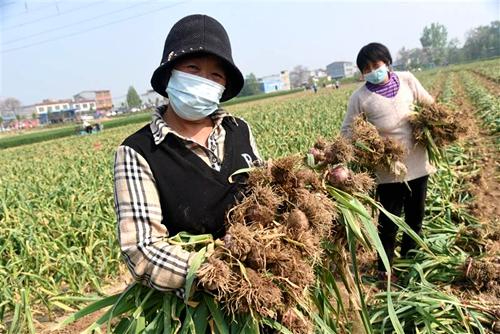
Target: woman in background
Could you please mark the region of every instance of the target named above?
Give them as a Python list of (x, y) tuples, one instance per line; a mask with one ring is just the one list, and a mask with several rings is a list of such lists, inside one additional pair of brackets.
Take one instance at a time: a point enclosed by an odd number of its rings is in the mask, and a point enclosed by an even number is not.
[[(347, 113), (342, 124), (341, 133), (345, 136), (350, 137), (350, 127), (354, 119), (360, 114), (364, 114), (369, 122), (376, 127), (381, 136), (390, 137), (403, 144), (407, 151), (406, 157), (404, 162), (408, 170), (404, 180), (400, 180), (386, 168), (379, 165), (376, 169), (377, 187), (376, 192), (380, 202), (386, 210), (395, 215), (400, 216), (404, 210), (405, 221), (416, 233), (420, 234), (424, 215), (428, 176), (436, 170), (429, 162), (426, 149), (423, 145), (415, 143), (409, 119), (416, 103), (432, 104), (435, 100), (422, 86), (411, 72), (396, 72), (391, 70), (392, 58), (387, 47), (379, 43), (370, 43), (360, 50), (357, 57), (357, 65), (366, 83), (354, 92), (350, 98)], [(379, 217), (379, 235), (392, 267), (394, 255), (396, 237), (398, 228), (386, 215), (380, 212)], [(400, 255), (404, 257), (416, 246), (415, 241), (405, 233), (402, 239)], [(388, 275), (379, 256), (378, 263), (379, 280), (385, 280)]]

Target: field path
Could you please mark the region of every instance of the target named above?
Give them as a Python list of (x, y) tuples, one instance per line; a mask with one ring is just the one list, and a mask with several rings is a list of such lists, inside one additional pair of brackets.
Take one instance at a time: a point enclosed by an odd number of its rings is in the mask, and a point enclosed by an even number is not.
[[(462, 82), (456, 75), (453, 86), (456, 93), (456, 104), (461, 110), (470, 112), (472, 122), (469, 125), (469, 132), (466, 140), (473, 144), (470, 148), (475, 150), (475, 155), (479, 158), (478, 165), (482, 167), (479, 177), (472, 180), (474, 184), (472, 188), (474, 199), (473, 205), (470, 209), (474, 216), (478, 218), (482, 225), (484, 230), (484, 259), (490, 265), (495, 266), (495, 263), (500, 263), (500, 206), (497, 204), (500, 198), (500, 180), (499, 165), (497, 157), (499, 149), (495, 144), (495, 138), (489, 134), (482, 124), (481, 120), (474, 116), (475, 109), (467, 95)], [(485, 310), (495, 314), (498, 319), (493, 324), (493, 332), (500, 333), (500, 296), (497, 290), (479, 292), (474, 289), (459, 290), (454, 291), (460, 297), (463, 302), (479, 303)], [(470, 267), (476, 259), (472, 259), (468, 266)], [(474, 77), (478, 80), (483, 78), (477, 75)]]
[[(67, 326), (62, 329), (55, 329), (59, 323), (65, 320), (69, 316), (75, 312), (67, 312), (60, 315), (53, 321), (43, 321), (39, 320), (36, 326), (36, 333), (47, 334), (66, 334), (81, 333), (104, 314), (107, 309), (104, 309), (86, 316)], [(131, 281), (131, 276), (127, 273), (122, 273), (116, 281), (107, 285), (103, 290), (107, 296), (115, 294), (125, 290), (128, 285)], [(106, 333), (106, 325), (101, 326), (101, 333)]]
[[(480, 158), (481, 173), (479, 179), (475, 180), (476, 184), (475, 191), (475, 206), (473, 209), (474, 213), (484, 224), (494, 224), (498, 222), (500, 215), (500, 206), (495, 204), (500, 198), (500, 179), (499, 170), (500, 166), (497, 158), (498, 154), (498, 149), (494, 143), (494, 139), (481, 125), (481, 121), (474, 117), (470, 118), (474, 121), (469, 124), (469, 130), (468, 139), (474, 144)], [(454, 85), (456, 91), (457, 101), (453, 101), (463, 110), (470, 111), (471, 114), (474, 113), (475, 108), (471, 103), (460, 80), (456, 79)], [(500, 87), (494, 87), (498, 89), (500, 95)]]
[(487, 89), (491, 94), (496, 96), (500, 96), (500, 85), (490, 78), (481, 73), (474, 71), (470, 71), (476, 81), (477, 81)]

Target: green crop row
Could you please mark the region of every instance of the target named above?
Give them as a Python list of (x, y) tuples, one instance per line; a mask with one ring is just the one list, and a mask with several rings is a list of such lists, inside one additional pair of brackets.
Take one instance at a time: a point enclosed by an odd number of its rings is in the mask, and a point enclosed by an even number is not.
[(465, 84), (469, 94), (470, 98), (475, 106), (480, 118), (482, 119), (484, 123), (488, 128), (491, 134), (497, 134), (500, 130), (500, 96), (495, 96), (484, 87), (479, 84), (472, 78), (471, 74), (467, 72), (463, 74)]

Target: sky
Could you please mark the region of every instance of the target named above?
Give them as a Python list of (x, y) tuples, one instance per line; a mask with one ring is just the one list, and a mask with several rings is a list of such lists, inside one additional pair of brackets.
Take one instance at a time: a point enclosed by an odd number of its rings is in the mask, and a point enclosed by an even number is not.
[(172, 25), (184, 16), (192, 14), (207, 14), (217, 19), (226, 28), (231, 41), (235, 63), (245, 75), (253, 73), (258, 77), (278, 73), (282, 70), (291, 70), (298, 64), (311, 69), (325, 68), (330, 63), (336, 61), (355, 61), (357, 53), (362, 46), (375, 41), (385, 44), (395, 58), (401, 47), (411, 48), (420, 47), (419, 39), (424, 27), (434, 22), (442, 24), (448, 29), (448, 39), (457, 38), (463, 43), (469, 29), (500, 19), (500, 0), (454, 1), (390, 1), (222, 1), (180, 0), (176, 1), (144, 0), (125, 1), (121, 0), (0, 0), (0, 98), (15, 97), (24, 105), (34, 104), (43, 100), (70, 98), (79, 91), (110, 89), (116, 104), (124, 98), (129, 86), (134, 86), (140, 95), (150, 88), (151, 75), (160, 62), (165, 39)]

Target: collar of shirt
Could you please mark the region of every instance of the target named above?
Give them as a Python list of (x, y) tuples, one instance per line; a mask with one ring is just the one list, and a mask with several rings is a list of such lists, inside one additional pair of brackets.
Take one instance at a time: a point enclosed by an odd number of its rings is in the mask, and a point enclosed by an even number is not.
[[(162, 106), (158, 107), (152, 117), (152, 120), (150, 124), (150, 128), (153, 135), (154, 141), (157, 146), (167, 137), (165, 136), (170, 133), (184, 140), (193, 142), (193, 140), (189, 138), (182, 136), (175, 131), (170, 128), (163, 118), (163, 116), (167, 109), (167, 104)], [(216, 133), (220, 132), (219, 129), (221, 125), (222, 121), (225, 117), (231, 117), (232, 121), (236, 123), (236, 121), (233, 116), (226, 112), (222, 109), (219, 109), (210, 116), (214, 123), (214, 130), (217, 130)]]

